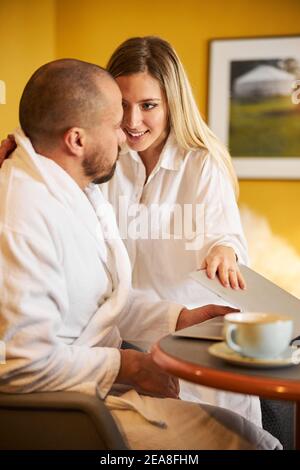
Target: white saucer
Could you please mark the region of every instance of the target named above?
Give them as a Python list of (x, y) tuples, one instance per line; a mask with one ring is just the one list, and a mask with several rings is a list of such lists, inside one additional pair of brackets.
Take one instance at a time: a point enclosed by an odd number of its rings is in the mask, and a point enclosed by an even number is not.
[(214, 356), (222, 359), (228, 362), (248, 367), (259, 368), (275, 368), (286, 367), (300, 364), (299, 363), (299, 355), (293, 357), (293, 353), (298, 349), (295, 347), (290, 347), (285, 351), (280, 356), (276, 358), (266, 359), (260, 359), (243, 356), (229, 348), (225, 342), (218, 342), (210, 346), (208, 350), (210, 354)]

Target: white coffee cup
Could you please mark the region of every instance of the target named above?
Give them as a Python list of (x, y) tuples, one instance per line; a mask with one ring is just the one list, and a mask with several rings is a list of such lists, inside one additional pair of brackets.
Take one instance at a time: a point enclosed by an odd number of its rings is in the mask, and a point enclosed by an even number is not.
[(246, 312), (242, 313), (231, 313), (224, 316), (224, 333), (227, 345), (233, 350), (244, 356), (255, 358), (276, 358), (287, 349), (292, 338), (293, 326), (293, 322), (291, 317), (283, 315), (270, 313), (259, 313)]

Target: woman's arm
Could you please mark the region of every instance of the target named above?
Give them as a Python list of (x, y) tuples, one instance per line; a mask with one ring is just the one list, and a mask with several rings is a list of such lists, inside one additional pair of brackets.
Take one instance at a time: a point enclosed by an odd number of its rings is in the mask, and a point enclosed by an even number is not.
[(213, 278), (216, 274), (225, 287), (240, 288), (245, 288), (246, 284), (239, 270), (238, 262), (248, 263), (247, 245), (240, 219), (239, 211), (232, 186), (228, 175), (210, 155), (207, 156), (204, 162), (199, 183), (199, 192), (197, 196), (197, 203), (203, 204), (204, 219), (203, 228), (203, 246), (200, 255), (200, 268), (205, 269), (209, 278)]

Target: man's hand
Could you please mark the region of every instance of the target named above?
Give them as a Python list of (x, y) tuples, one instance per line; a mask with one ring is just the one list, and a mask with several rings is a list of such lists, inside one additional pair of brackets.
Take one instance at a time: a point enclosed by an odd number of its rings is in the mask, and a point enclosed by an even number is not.
[(214, 278), (217, 273), (220, 280), (224, 287), (228, 287), (230, 286), (235, 289), (239, 288), (244, 289), (246, 288), (246, 284), (244, 279), (239, 269), (237, 262), (235, 253), (233, 248), (225, 246), (219, 245), (212, 248), (206, 258), (205, 257), (203, 268), (206, 269), (207, 276), (212, 279)]
[(179, 392), (179, 384), (178, 380), (165, 372), (156, 365), (153, 361), (150, 354), (143, 353), (133, 350), (128, 349), (122, 350), (121, 348), (121, 364), (119, 372), (115, 382), (130, 385), (140, 393), (157, 397), (178, 398)]
[(176, 331), (182, 329), (218, 316), (223, 316), (229, 313), (233, 312), (237, 312), (240, 310), (230, 307), (215, 305), (207, 305), (205, 306), (196, 308), (189, 310), (184, 308), (180, 313), (177, 322), (176, 327)]
[(7, 135), (9, 136), (5, 139), (1, 141), (0, 152), (0, 167), (1, 167), (4, 160), (9, 157), (10, 154), (15, 150), (16, 146), (15, 140), (13, 135)]

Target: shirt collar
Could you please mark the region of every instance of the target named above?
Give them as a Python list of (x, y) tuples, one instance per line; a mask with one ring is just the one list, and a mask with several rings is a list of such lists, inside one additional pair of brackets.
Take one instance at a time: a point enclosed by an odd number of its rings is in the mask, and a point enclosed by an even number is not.
[[(169, 170), (173, 170), (178, 171), (183, 161), (185, 155), (185, 151), (179, 147), (178, 143), (177, 143), (174, 131), (171, 130), (166, 142), (161, 153), (159, 160), (155, 168), (163, 168)], [(129, 154), (134, 160), (140, 163), (141, 161), (140, 157), (137, 152), (131, 149), (125, 144), (120, 153), (120, 156), (125, 154)]]

